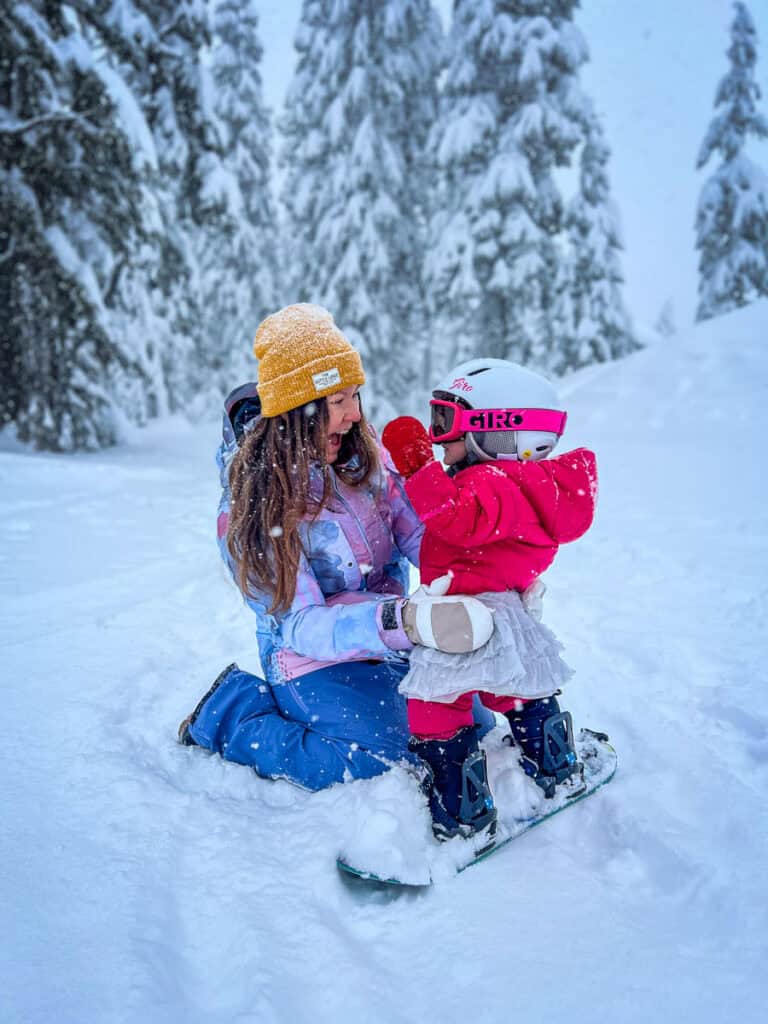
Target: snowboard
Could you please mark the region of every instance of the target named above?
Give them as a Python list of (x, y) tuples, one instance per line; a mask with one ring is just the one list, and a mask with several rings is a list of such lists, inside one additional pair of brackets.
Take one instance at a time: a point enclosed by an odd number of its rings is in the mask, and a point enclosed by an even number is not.
[(423, 887), (447, 879), (496, 854), (514, 840), (551, 818), (595, 793), (612, 779), (617, 767), (617, 755), (606, 734), (582, 728), (575, 742), (578, 759), (582, 767), (581, 776), (559, 786), (551, 799), (541, 799), (536, 813), (528, 817), (519, 817), (519, 809), (507, 809), (497, 800), (498, 819), (495, 837), (456, 838), (444, 843), (434, 842), (425, 854), (424, 869), (420, 877), (406, 880), (374, 872), (348, 854), (339, 854), (336, 865), (340, 871), (364, 880), (396, 886)]

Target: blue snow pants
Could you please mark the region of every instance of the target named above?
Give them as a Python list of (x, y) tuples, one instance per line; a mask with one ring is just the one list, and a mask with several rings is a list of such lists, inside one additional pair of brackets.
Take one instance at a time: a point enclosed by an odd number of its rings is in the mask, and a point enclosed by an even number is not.
[[(383, 773), (399, 760), (419, 761), (408, 749), (409, 732), (405, 699), (396, 689), (408, 669), (407, 663), (383, 662), (349, 662), (330, 666), (274, 686), (234, 665), (224, 673), (211, 693), (204, 699), (189, 730), (195, 743), (229, 760), (252, 767), (261, 777), (283, 778), (314, 792), (344, 780), (370, 778)], [(476, 704), (476, 720), (484, 732), (494, 724), (492, 714)]]

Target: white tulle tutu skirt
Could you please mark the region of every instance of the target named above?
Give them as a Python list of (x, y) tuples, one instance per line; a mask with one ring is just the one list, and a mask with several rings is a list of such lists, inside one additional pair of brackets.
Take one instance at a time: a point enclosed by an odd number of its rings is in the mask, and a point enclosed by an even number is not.
[(574, 674), (559, 654), (564, 649), (551, 630), (531, 617), (525, 610), (518, 591), (486, 592), (476, 595), (494, 613), (494, 632), (486, 645), (469, 654), (447, 654), (428, 647), (416, 646), (410, 654), (410, 668), (399, 687), (400, 692), (410, 698), (448, 703), (467, 691), (480, 690), (502, 695), (534, 698), (550, 696)]

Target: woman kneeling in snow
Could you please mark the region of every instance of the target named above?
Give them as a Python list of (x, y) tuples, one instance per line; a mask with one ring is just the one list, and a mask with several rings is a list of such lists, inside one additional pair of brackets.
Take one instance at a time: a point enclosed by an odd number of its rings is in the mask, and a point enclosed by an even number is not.
[[(406, 558), (416, 565), (423, 529), (362, 411), (359, 390), (365, 379), (360, 358), (325, 309), (300, 303), (269, 316), (258, 328), (254, 349), (259, 362), (259, 383), (230, 395), (219, 457), (223, 488), (217, 521), (221, 552), (257, 622), (257, 637), (265, 679), (229, 665), (178, 730), (181, 743), (204, 747), (270, 778), (283, 778), (313, 791), (340, 781), (376, 776), (401, 758), (415, 759), (408, 749), (409, 731), (405, 703), (397, 688), (408, 669), (408, 653), (419, 640), (404, 598), (408, 576)], [(465, 652), (474, 648), (473, 631), (462, 624), (477, 620), (476, 600), (428, 598), (433, 628), (429, 643), (455, 652), (457, 614)], [(479, 721), (489, 728), (493, 717), (479, 708)]]

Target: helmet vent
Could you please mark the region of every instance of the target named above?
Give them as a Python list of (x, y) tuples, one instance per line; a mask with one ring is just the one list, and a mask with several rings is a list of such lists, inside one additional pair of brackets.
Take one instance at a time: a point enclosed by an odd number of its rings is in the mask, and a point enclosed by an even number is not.
[(482, 373), (487, 372), (493, 368), (489, 367), (481, 367), (481, 368), (468, 372), (466, 376), (472, 377)]

